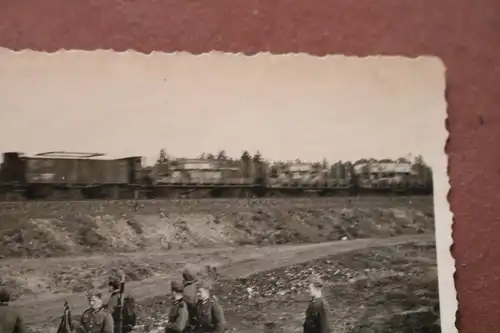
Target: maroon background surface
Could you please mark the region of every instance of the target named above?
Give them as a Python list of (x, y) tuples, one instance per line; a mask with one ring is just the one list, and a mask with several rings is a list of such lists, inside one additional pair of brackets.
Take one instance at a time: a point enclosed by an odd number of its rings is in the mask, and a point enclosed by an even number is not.
[(169, 51), (183, 50), (198, 53), (214, 50), (252, 54), (261, 51), (276, 53), (303, 52), (319, 55), (338, 53), (363, 56), (377, 54), (386, 54), (416, 56), (426, 54), (441, 56), (447, 67), (449, 115), (447, 125), (451, 135), (447, 147), (452, 190), (449, 197), (455, 217), (453, 254), (456, 259), (459, 312), (458, 327), (461, 333), (487, 333), (500, 332), (500, 209), (500, 14), (500, 1), (492, 0), (355, 0), (103, 0), (0, 0), (0, 46), (17, 50), (26, 49), (53, 51), (60, 49), (94, 49), (135, 50), (148, 53), (154, 50)]

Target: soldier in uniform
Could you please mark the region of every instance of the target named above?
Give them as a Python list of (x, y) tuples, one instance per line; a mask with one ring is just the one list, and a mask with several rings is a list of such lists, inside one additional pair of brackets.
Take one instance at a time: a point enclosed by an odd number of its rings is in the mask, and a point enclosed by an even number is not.
[(90, 308), (85, 311), (82, 316), (80, 322), (81, 327), (77, 328), (78, 333), (114, 333), (114, 326), (113, 319), (111, 315), (103, 304), (102, 295), (95, 290), (91, 290), (88, 294), (88, 299)]
[(109, 312), (113, 313), (119, 302), (119, 297), (120, 297), (119, 293), (120, 289), (121, 275), (119, 271), (113, 270), (110, 274), (108, 280), (108, 286), (110, 294), (109, 300), (108, 301), (106, 305)]
[(183, 282), (183, 287), (184, 289), (183, 294), (183, 298), (186, 303), (188, 307), (189, 317), (189, 326), (193, 329), (196, 323), (196, 308), (197, 296), (196, 285), (197, 281), (194, 273), (187, 268), (182, 272)]
[(196, 315), (195, 333), (222, 333), (225, 329), (226, 323), (222, 307), (220, 305), (217, 298), (213, 295), (211, 295), (211, 284), (207, 281), (203, 281), (198, 284), (197, 291), (198, 300), (196, 304)]
[(306, 311), (305, 319), (303, 325), (303, 333), (331, 333), (330, 324), (330, 318), (329, 307), (327, 302), (322, 296), (323, 281), (316, 277), (310, 278), (309, 291), (312, 297), (311, 301)]
[(172, 294), (174, 299), (172, 308), (170, 310), (168, 317), (168, 321), (165, 328), (165, 333), (186, 333), (191, 332), (188, 320), (189, 320), (189, 315), (187, 305), (183, 297), (183, 290), (184, 292), (183, 284), (177, 281), (172, 281), (171, 286)]
[(13, 309), (9, 306), (10, 298), (10, 292), (6, 289), (2, 288), (0, 291), (0, 333), (27, 333), (27, 330), (19, 313)]
[[(120, 291), (120, 285), (123, 272), (117, 271), (112, 271), (109, 277), (108, 284), (109, 290), (111, 294), (109, 299), (106, 305), (108, 311), (112, 316), (115, 328), (115, 331), (118, 331), (118, 319), (120, 316), (120, 310), (121, 312), (121, 317), (122, 333), (130, 333), (135, 325), (135, 312), (130, 315), (126, 316), (125, 310), (126, 304), (121, 304), (121, 308), (119, 307)], [(132, 295), (125, 289), (124, 302), (134, 302)]]

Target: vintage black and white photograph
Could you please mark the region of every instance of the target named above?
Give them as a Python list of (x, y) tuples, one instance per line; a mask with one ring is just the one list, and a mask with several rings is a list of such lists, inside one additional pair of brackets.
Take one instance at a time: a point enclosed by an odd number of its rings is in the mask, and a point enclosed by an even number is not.
[(447, 172), (446, 139), (445, 65), (436, 57), (369, 56), (363, 57), (336, 55), (320, 57), (304, 54), (273, 55), (266, 53), (250, 55), (215, 52), (198, 55), (101, 51), (18, 52), (0, 48), (0, 332), (35, 333), (223, 333), (424, 333), (455, 332), (456, 293), (453, 280), (454, 262), (450, 254), (452, 217), (446, 197), (450, 188)]

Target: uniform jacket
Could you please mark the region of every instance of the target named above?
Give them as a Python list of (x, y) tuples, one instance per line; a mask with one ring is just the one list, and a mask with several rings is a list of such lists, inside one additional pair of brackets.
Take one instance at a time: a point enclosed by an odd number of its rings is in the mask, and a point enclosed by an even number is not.
[(205, 333), (205, 332), (216, 333), (221, 333), (225, 330), (226, 322), (224, 315), (223, 310), (215, 296), (211, 296), (208, 300), (204, 301), (200, 300), (196, 303), (196, 314), (197, 318), (196, 325), (196, 332)]
[(0, 303), (0, 333), (27, 333), (27, 330), (25, 326), (21, 317), (17, 311), (11, 308), (8, 304)]
[[(106, 305), (107, 312), (111, 314), (111, 315), (115, 324), (115, 331), (118, 331), (118, 327), (116, 325), (119, 315), (119, 310), (118, 306), (120, 295), (119, 290), (114, 290), (111, 294), (107, 304)], [(129, 332), (132, 328), (133, 327), (128, 327), (125, 322), (124, 324), (122, 321), (122, 331), (125, 333)], [(124, 299), (128, 298), (132, 298), (131, 294), (125, 290)]]
[(189, 270), (186, 270), (182, 273), (184, 290), (183, 291), (183, 298), (186, 303), (188, 307), (189, 317), (189, 323), (191, 326), (195, 325), (196, 317), (196, 311), (195, 309), (197, 300), (196, 291), (196, 285), (197, 281), (195, 277)]
[(189, 315), (187, 305), (183, 298), (173, 301), (172, 309), (171, 307), (168, 317), (168, 322), (165, 328), (165, 333), (181, 333), (189, 331), (189, 327), (188, 323)]
[(197, 301), (196, 290), (196, 281), (186, 281), (185, 280), (184, 285), (183, 297), (186, 303), (190, 304), (195, 305)]
[(306, 315), (303, 326), (303, 333), (331, 333), (330, 324), (330, 317), (329, 308), (328, 304), (325, 299), (321, 298), (313, 298), (310, 303), (306, 311)]
[[(106, 306), (109, 313), (113, 313), (115, 308), (119, 305), (118, 304), (120, 296), (119, 290), (114, 290), (111, 294)], [(132, 295), (125, 290), (124, 298), (128, 298), (133, 296)]]
[(113, 320), (111, 314), (107, 311), (105, 307), (103, 307), (96, 311), (92, 309), (89, 309), (84, 312), (80, 321), (81, 328), (84, 330), (79, 329), (77, 332), (94, 333), (114, 333), (114, 327)]
[(196, 278), (193, 273), (192, 273), (188, 269), (184, 270), (182, 274), (184, 289), (184, 300), (189, 304), (195, 305), (196, 303), (196, 282), (197, 282)]

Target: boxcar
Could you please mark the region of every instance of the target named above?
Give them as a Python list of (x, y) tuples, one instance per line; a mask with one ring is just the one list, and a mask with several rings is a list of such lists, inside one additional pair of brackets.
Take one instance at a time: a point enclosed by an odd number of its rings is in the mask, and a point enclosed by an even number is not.
[[(120, 196), (120, 192), (127, 188), (132, 184), (139, 184), (141, 180), (142, 157), (130, 157), (118, 159), (96, 159), (103, 154), (69, 153), (63, 152), (51, 152), (30, 156), (26, 156), (19, 153), (5, 153), (0, 174), (0, 179), (3, 184), (11, 187), (24, 188), (28, 197), (48, 197), (56, 195), (54, 191), (70, 191), (72, 196), (105, 196)], [(90, 187), (96, 187), (98, 191), (86, 191)], [(84, 189), (83, 193), (78, 189)], [(57, 196), (62, 195), (58, 192)]]
[(78, 182), (78, 167), (77, 160), (64, 160), (53, 158), (36, 157), (22, 157), (25, 165), (25, 182), (28, 184), (72, 184)]
[[(126, 160), (102, 160), (82, 159), (81, 159), (71, 161), (76, 164), (76, 183), (86, 185), (102, 184), (104, 185), (108, 184), (125, 185), (129, 183), (129, 165)], [(65, 161), (61, 159), (60, 163), (64, 163)]]
[(106, 160), (78, 158), (76, 159), (33, 156), (35, 157), (25, 157), (25, 175), (26, 183), (31, 184), (83, 185), (112, 184), (125, 185), (129, 183), (129, 165), (128, 161), (123, 159), (115, 160)]

